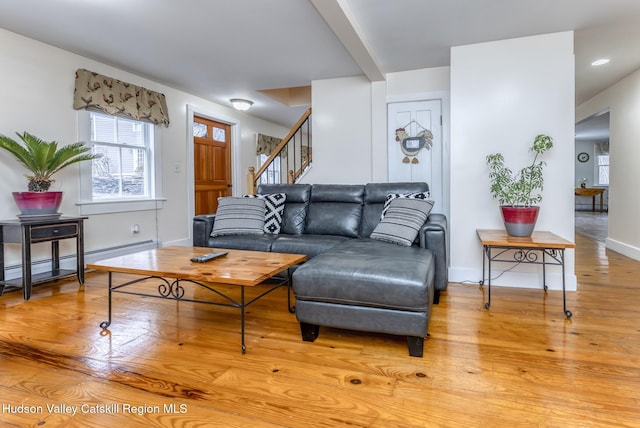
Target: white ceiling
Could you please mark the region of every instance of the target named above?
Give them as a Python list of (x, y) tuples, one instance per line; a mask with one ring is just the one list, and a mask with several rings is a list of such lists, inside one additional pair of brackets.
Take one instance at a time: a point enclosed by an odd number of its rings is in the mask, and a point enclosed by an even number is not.
[[(576, 77), (576, 105), (583, 102), (640, 67), (640, 0), (293, 0), (22, 0), (0, 2), (0, 27), (128, 71), (224, 105), (233, 97), (248, 98), (256, 103), (248, 113), (289, 127), (299, 118), (305, 107), (288, 107), (256, 91), (310, 85), (311, 80), (361, 75), (380, 81), (386, 73), (450, 65), (450, 47), (481, 42), (570, 30), (575, 31)], [(610, 57), (611, 63), (598, 69), (589, 64), (600, 57)]]

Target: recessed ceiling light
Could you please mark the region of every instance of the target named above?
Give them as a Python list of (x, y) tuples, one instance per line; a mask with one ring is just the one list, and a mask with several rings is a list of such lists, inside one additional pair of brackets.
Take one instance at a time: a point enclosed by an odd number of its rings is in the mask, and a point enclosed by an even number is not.
[(607, 58), (603, 58), (595, 60), (590, 64), (593, 66), (599, 66), (604, 65), (610, 62), (611, 61)]

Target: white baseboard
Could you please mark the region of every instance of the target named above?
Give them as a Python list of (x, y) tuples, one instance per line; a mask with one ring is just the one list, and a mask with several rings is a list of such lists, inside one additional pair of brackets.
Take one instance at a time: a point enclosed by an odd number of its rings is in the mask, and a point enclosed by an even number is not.
[[(159, 247), (156, 241), (152, 240), (148, 240), (140, 242), (112, 247), (94, 250), (85, 253), (85, 263), (90, 263), (109, 258), (130, 254), (136, 252), (143, 251)], [(75, 256), (72, 256), (74, 263), (73, 265), (75, 269)]]
[(619, 253), (630, 258), (640, 261), (640, 248), (632, 246), (628, 244), (609, 238), (607, 238), (605, 242), (607, 248)]
[(163, 247), (172, 246), (193, 246), (193, 243), (191, 238), (184, 238), (186, 239), (181, 239), (173, 241), (163, 242), (161, 246)]

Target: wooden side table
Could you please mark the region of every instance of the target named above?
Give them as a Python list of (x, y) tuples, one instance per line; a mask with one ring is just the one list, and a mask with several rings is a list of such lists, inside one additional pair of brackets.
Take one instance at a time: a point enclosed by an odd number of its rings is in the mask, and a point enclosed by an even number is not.
[(583, 196), (592, 197), (592, 211), (595, 212), (595, 204), (596, 196), (600, 195), (599, 196), (599, 211), (603, 213), (604, 205), (604, 194), (605, 188), (583, 188), (579, 187), (575, 189), (575, 196)]
[[(32, 286), (36, 284), (73, 275), (76, 275), (80, 284), (84, 284), (84, 260), (83, 221), (88, 217), (60, 217), (56, 218), (31, 219), (27, 221), (13, 220), (0, 221), (0, 295), (2, 295), (6, 287), (22, 288), (24, 299), (28, 300), (31, 296)], [(22, 245), (22, 278), (11, 280), (5, 280), (4, 243), (17, 243)], [(51, 241), (51, 271), (32, 276), (31, 244)], [(76, 238), (76, 252), (77, 266), (76, 270), (70, 270), (60, 269), (59, 240)]]
[[(543, 286), (546, 293), (548, 288), (546, 284), (546, 265), (561, 265), (562, 271), (563, 310), (566, 318), (572, 318), (572, 312), (566, 309), (564, 250), (568, 248), (576, 248), (575, 244), (547, 231), (534, 232), (530, 237), (516, 237), (508, 235), (505, 230), (495, 230), (477, 229), (477, 234), (483, 246), (483, 277), (479, 284), (483, 285), (486, 277), (488, 285), (488, 299), (485, 305), (486, 310), (490, 308), (491, 300), (491, 270), (492, 262), (526, 263), (533, 264), (543, 264)], [(488, 275), (485, 276), (485, 264), (488, 264)], [(542, 261), (539, 260), (539, 254), (542, 254)], [(509, 254), (512, 258), (506, 258)]]

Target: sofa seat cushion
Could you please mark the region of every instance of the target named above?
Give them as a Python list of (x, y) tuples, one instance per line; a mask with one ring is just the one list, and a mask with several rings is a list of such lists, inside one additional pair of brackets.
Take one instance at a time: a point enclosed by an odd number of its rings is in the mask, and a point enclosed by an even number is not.
[(419, 261), (425, 257), (425, 249), (415, 245), (411, 247), (405, 247), (390, 243), (381, 241), (371, 238), (361, 238), (359, 239), (349, 239), (332, 248), (332, 253), (347, 254), (364, 254), (372, 256), (391, 257), (398, 257), (404, 259)]
[(284, 253), (305, 254), (310, 259), (332, 248), (338, 244), (350, 239), (344, 236), (326, 235), (315, 235), (311, 234), (299, 235), (286, 235), (280, 234), (274, 241), (271, 247), (272, 252)]
[(370, 307), (419, 312), (426, 312), (433, 302), (434, 261), (432, 251), (416, 247), (401, 247), (394, 244), (367, 239), (362, 241), (357, 239), (345, 242), (303, 264), (293, 273), (293, 287), (297, 300)]
[(207, 247), (220, 248), (267, 252), (271, 251), (271, 246), (277, 235), (269, 234), (265, 234), (261, 235), (232, 235), (212, 237), (208, 238)]

